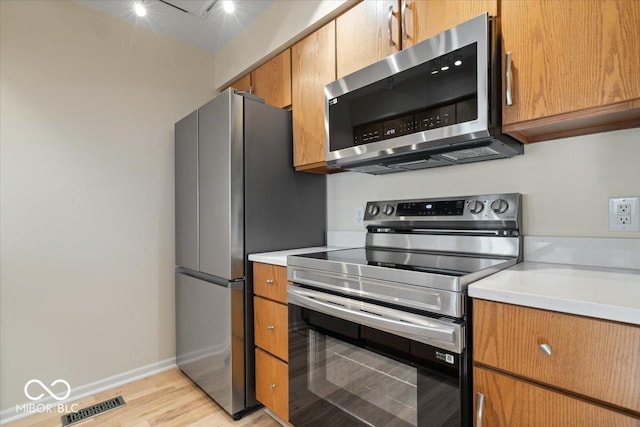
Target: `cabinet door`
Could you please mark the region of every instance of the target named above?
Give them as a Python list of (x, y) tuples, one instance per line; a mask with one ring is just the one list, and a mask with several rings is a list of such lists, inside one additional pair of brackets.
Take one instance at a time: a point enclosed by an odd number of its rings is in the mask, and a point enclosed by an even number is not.
[(562, 427), (570, 426), (593, 427), (611, 426), (622, 427), (640, 427), (640, 420), (570, 396), (557, 392), (486, 369), (474, 367), (473, 372), (474, 396), (474, 425), (498, 427), (503, 426), (529, 426)]
[(288, 422), (289, 407), (288, 365), (262, 350), (257, 348), (255, 352), (256, 366), (256, 398), (263, 404), (283, 420)]
[(341, 78), (400, 50), (398, 16), (398, 0), (365, 0), (336, 19), (336, 32), (337, 48), (336, 52), (337, 66), (337, 78)]
[(324, 85), (336, 80), (335, 67), (335, 52), (336, 48), (335, 31), (335, 22), (333, 21), (292, 46), (292, 102), (294, 167), (298, 170), (312, 170), (326, 168), (325, 133)]
[(286, 50), (268, 61), (256, 69), (251, 74), (251, 80), (254, 94), (264, 99), (267, 104), (282, 108), (287, 107), (291, 105), (291, 55), (290, 48)]
[(232, 87), (233, 88), (240, 91), (248, 92), (252, 92), (252, 88), (251, 75), (250, 73), (245, 75), (237, 80), (231, 83), (227, 88)]
[(640, 0), (567, 1), (563, 0), (521, 0), (501, 2), (501, 20), (504, 52), (511, 52), (512, 68), (511, 89), (513, 104), (503, 106), (503, 130), (525, 141), (535, 141), (640, 125), (640, 54)]
[[(403, 24), (407, 31), (402, 31), (402, 48), (406, 48), (435, 35), (465, 21), (473, 18), (485, 12), (492, 16), (497, 16), (497, 0), (420, 0), (416, 1), (405, 0), (406, 4), (405, 18)], [(404, 35), (406, 32), (406, 40)]]

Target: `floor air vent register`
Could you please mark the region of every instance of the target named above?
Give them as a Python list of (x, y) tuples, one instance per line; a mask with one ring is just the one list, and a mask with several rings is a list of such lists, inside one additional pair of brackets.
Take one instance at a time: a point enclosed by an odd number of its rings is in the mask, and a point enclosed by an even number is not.
[(84, 421), (106, 412), (116, 409), (123, 406), (126, 404), (122, 396), (118, 396), (114, 398), (91, 406), (86, 408), (81, 409), (74, 413), (66, 414), (61, 417), (62, 423), (62, 427), (73, 425)]

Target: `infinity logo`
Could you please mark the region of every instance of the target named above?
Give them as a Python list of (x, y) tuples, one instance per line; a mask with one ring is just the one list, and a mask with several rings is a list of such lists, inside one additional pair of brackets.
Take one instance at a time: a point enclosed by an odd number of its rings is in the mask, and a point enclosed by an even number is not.
[(53, 399), (60, 401), (68, 398), (71, 392), (71, 388), (70, 384), (66, 381), (62, 379), (58, 379), (54, 381), (50, 384), (50, 387), (54, 387), (56, 385), (60, 383), (64, 384), (67, 388), (66, 393), (62, 396), (58, 396), (53, 392), (43, 383), (37, 379), (31, 379), (25, 384), (24, 389), (24, 393), (26, 397), (33, 401), (38, 401), (44, 397), (44, 392), (36, 396), (31, 396), (28, 391), (29, 386), (33, 383), (40, 385)]

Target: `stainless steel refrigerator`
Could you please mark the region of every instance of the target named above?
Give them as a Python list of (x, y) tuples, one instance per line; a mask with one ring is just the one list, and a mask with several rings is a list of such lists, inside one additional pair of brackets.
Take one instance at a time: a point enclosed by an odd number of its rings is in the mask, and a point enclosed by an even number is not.
[(226, 411), (237, 419), (256, 404), (254, 365), (252, 276), (247, 257), (252, 253), (320, 245), (325, 245), (326, 213), (326, 184), (324, 176), (297, 172), (293, 170), (291, 112), (264, 104), (259, 98), (241, 94), (229, 89), (175, 124), (176, 289), (176, 349), (178, 366)]

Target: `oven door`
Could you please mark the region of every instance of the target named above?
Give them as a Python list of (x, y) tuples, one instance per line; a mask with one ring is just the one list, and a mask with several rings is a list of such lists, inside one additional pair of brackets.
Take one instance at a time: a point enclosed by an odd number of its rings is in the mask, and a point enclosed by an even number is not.
[(434, 346), (436, 342), (464, 341), (464, 323), (455, 321), (445, 321), (291, 285), (288, 290), (289, 304), (289, 421), (297, 427), (310, 426), (454, 426), (469, 425), (470, 385), (467, 381), (470, 361), (464, 346), (459, 352)]

